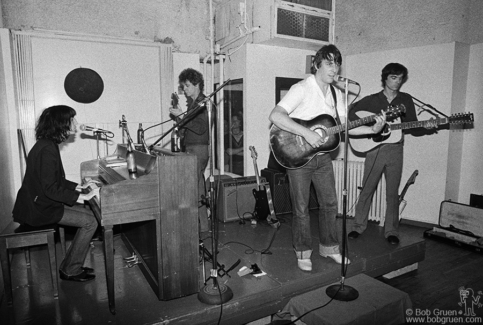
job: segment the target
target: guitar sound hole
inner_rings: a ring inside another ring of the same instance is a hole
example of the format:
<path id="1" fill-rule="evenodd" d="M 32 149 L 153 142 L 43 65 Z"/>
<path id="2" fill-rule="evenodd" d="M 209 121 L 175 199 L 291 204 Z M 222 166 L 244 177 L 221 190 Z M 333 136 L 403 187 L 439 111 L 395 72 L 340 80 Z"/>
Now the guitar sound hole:
<path id="1" fill-rule="evenodd" d="M 321 126 L 317 126 L 317 127 L 311 129 L 314 131 L 322 137 L 323 141 L 323 143 L 325 143 L 327 142 L 329 137 L 328 138 L 327 133 L 325 129 Z"/>

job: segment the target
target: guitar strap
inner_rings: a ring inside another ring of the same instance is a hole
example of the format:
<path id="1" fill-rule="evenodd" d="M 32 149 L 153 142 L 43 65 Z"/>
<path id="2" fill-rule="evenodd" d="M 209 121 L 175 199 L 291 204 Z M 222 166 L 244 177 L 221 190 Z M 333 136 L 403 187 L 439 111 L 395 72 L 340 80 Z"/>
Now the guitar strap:
<path id="1" fill-rule="evenodd" d="M 330 88 L 333 98 L 334 102 L 334 106 L 336 113 L 336 120 L 339 125 L 341 124 L 341 123 L 338 112 L 337 107 L 337 98 L 334 86 L 331 84 L 330 83 Z"/>

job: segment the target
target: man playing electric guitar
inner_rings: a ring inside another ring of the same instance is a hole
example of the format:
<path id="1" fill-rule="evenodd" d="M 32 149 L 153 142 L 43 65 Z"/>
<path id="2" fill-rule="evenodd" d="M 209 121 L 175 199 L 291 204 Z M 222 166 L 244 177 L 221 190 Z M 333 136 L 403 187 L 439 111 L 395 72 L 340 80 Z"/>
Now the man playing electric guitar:
<path id="1" fill-rule="evenodd" d="M 199 104 L 207 97 L 203 94 L 204 86 L 204 77 L 199 71 L 189 68 L 182 71 L 178 77 L 179 85 L 182 88 L 187 99 L 187 114 L 182 118 L 180 130 L 184 135 L 184 144 L 187 153 L 194 154 L 197 158 L 198 194 L 199 201 L 202 202 L 202 196 L 205 196 L 205 185 L 204 172 L 209 160 L 209 125 L 207 109 Z M 198 211 L 200 230 L 202 232 L 209 230 L 207 208 L 204 204 L 200 204 Z M 178 105 L 170 107 L 169 112 L 176 119 L 183 114 L 183 111 Z"/>
<path id="2" fill-rule="evenodd" d="M 403 147 L 404 137 L 399 141 L 395 143 L 382 144 L 367 152 L 364 167 L 364 173 L 361 192 L 356 206 L 355 219 L 348 237 L 354 239 L 364 232 L 367 226 L 368 217 L 373 195 L 384 172 L 386 183 L 386 211 L 384 227 L 385 237 L 389 243 L 395 245 L 399 243 L 398 231 L 399 223 L 399 196 L 398 192 L 402 175 L 403 159 Z M 357 102 L 349 112 L 349 119 L 358 118 L 357 112 L 363 111 L 375 113 L 389 104 L 394 105 L 403 104 L 406 108 L 406 112 L 401 117 L 403 122 L 417 121 L 417 116 L 412 98 L 409 94 L 400 92 L 400 88 L 407 79 L 408 71 L 404 66 L 398 63 L 390 63 L 383 68 L 381 78 L 383 90 L 375 94 L 366 97 Z M 436 127 L 435 120 L 428 120 L 422 125 L 428 129 Z M 417 135 L 428 134 L 424 132 Z"/>
<path id="3" fill-rule="evenodd" d="M 339 244 L 336 234 L 336 216 L 338 211 L 333 168 L 330 154 L 318 154 L 301 168 L 287 169 L 293 210 L 292 240 L 298 263 L 298 267 L 303 271 L 312 271 L 311 255 L 312 251 L 312 239 L 310 227 L 309 204 L 310 185 L 313 181 L 319 205 L 319 254 L 324 257 L 329 257 L 337 263 L 342 264 L 342 256 L 339 250 Z M 345 113 L 342 92 L 331 86 L 342 62 L 342 55 L 334 45 L 325 45 L 317 52 L 314 59 L 311 76 L 291 87 L 285 96 L 270 113 L 270 121 L 279 128 L 301 136 L 314 148 L 322 146 L 324 141 L 320 134 L 291 119 L 310 120 L 322 114 L 326 114 L 345 121 Z M 385 124 L 385 113 L 383 113 L 372 127 L 364 126 L 353 129 L 354 134 L 366 134 L 379 132 Z M 351 262 L 346 258 L 345 265 Z"/>

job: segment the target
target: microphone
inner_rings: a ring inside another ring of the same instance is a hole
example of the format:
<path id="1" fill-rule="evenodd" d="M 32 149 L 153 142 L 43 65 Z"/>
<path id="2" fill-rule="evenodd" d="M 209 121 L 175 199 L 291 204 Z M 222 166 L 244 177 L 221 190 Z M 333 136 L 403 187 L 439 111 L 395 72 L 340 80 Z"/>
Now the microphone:
<path id="1" fill-rule="evenodd" d="M 113 133 L 110 131 L 106 130 L 89 126 L 84 124 L 81 124 L 79 128 L 83 131 L 89 131 L 105 133 Z"/>
<path id="2" fill-rule="evenodd" d="M 357 82 L 347 78 L 343 77 L 339 75 L 335 75 L 334 78 L 335 81 L 342 82 L 346 82 L 347 80 L 347 82 L 352 84 L 359 85 L 359 83 L 357 83 Z"/>

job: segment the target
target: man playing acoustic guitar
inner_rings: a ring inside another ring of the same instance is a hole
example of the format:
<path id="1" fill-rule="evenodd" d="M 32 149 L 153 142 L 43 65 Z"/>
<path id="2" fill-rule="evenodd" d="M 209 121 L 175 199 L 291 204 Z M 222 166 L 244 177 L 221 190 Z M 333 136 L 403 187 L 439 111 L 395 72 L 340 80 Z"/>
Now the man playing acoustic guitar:
<path id="1" fill-rule="evenodd" d="M 399 215 L 399 196 L 398 192 L 402 175 L 403 161 L 403 150 L 404 138 L 402 132 L 399 138 L 393 134 L 391 138 L 385 139 L 380 135 L 373 138 L 363 139 L 351 139 L 352 148 L 358 151 L 355 143 L 362 142 L 375 145 L 367 152 L 364 167 L 364 173 L 361 192 L 356 207 L 354 223 L 348 237 L 355 240 L 366 229 L 372 198 L 383 172 L 386 179 L 386 210 L 384 227 L 385 237 L 390 244 L 396 245 L 400 242 L 398 237 Z M 408 72 L 407 68 L 398 63 L 389 63 L 382 69 L 381 78 L 383 90 L 377 93 L 365 97 L 355 104 L 349 114 L 350 119 L 358 118 L 361 111 L 373 113 L 390 104 L 403 104 L 406 108 L 405 114 L 401 116 L 403 122 L 417 121 L 417 116 L 412 98 L 409 94 L 400 92 L 401 87 L 407 78 Z M 423 126 L 427 129 L 434 129 L 437 125 L 435 120 L 424 121 Z M 412 131 L 412 135 L 427 135 L 427 131 L 416 133 Z M 379 137 L 381 140 L 376 141 Z"/>
<path id="2" fill-rule="evenodd" d="M 292 228 L 293 244 L 298 261 L 298 267 L 303 271 L 312 271 L 311 255 L 312 251 L 312 240 L 310 226 L 309 206 L 310 186 L 313 182 L 316 192 L 319 205 L 319 254 L 324 257 L 330 257 L 337 263 L 342 264 L 342 256 L 339 250 L 339 245 L 336 228 L 337 200 L 331 155 L 322 153 L 316 155 L 307 163 L 301 167 L 291 169 L 287 169 L 292 203 L 294 215 Z M 342 61 L 341 52 L 333 45 L 325 45 L 317 52 L 314 59 L 311 76 L 291 87 L 284 97 L 272 111 L 269 118 L 272 123 L 279 128 L 300 136 L 314 149 L 323 146 L 325 139 L 317 132 L 296 122 L 292 118 L 303 120 L 310 120 L 322 114 L 326 114 L 334 118 L 340 117 L 345 123 L 345 113 L 342 92 L 330 86 L 339 70 Z M 381 116 L 376 117 L 376 123 L 371 126 L 362 126 L 352 130 L 350 134 L 363 134 L 378 133 L 384 126 L 386 117 L 384 111 Z M 346 264 L 351 263 L 346 257 Z"/>

